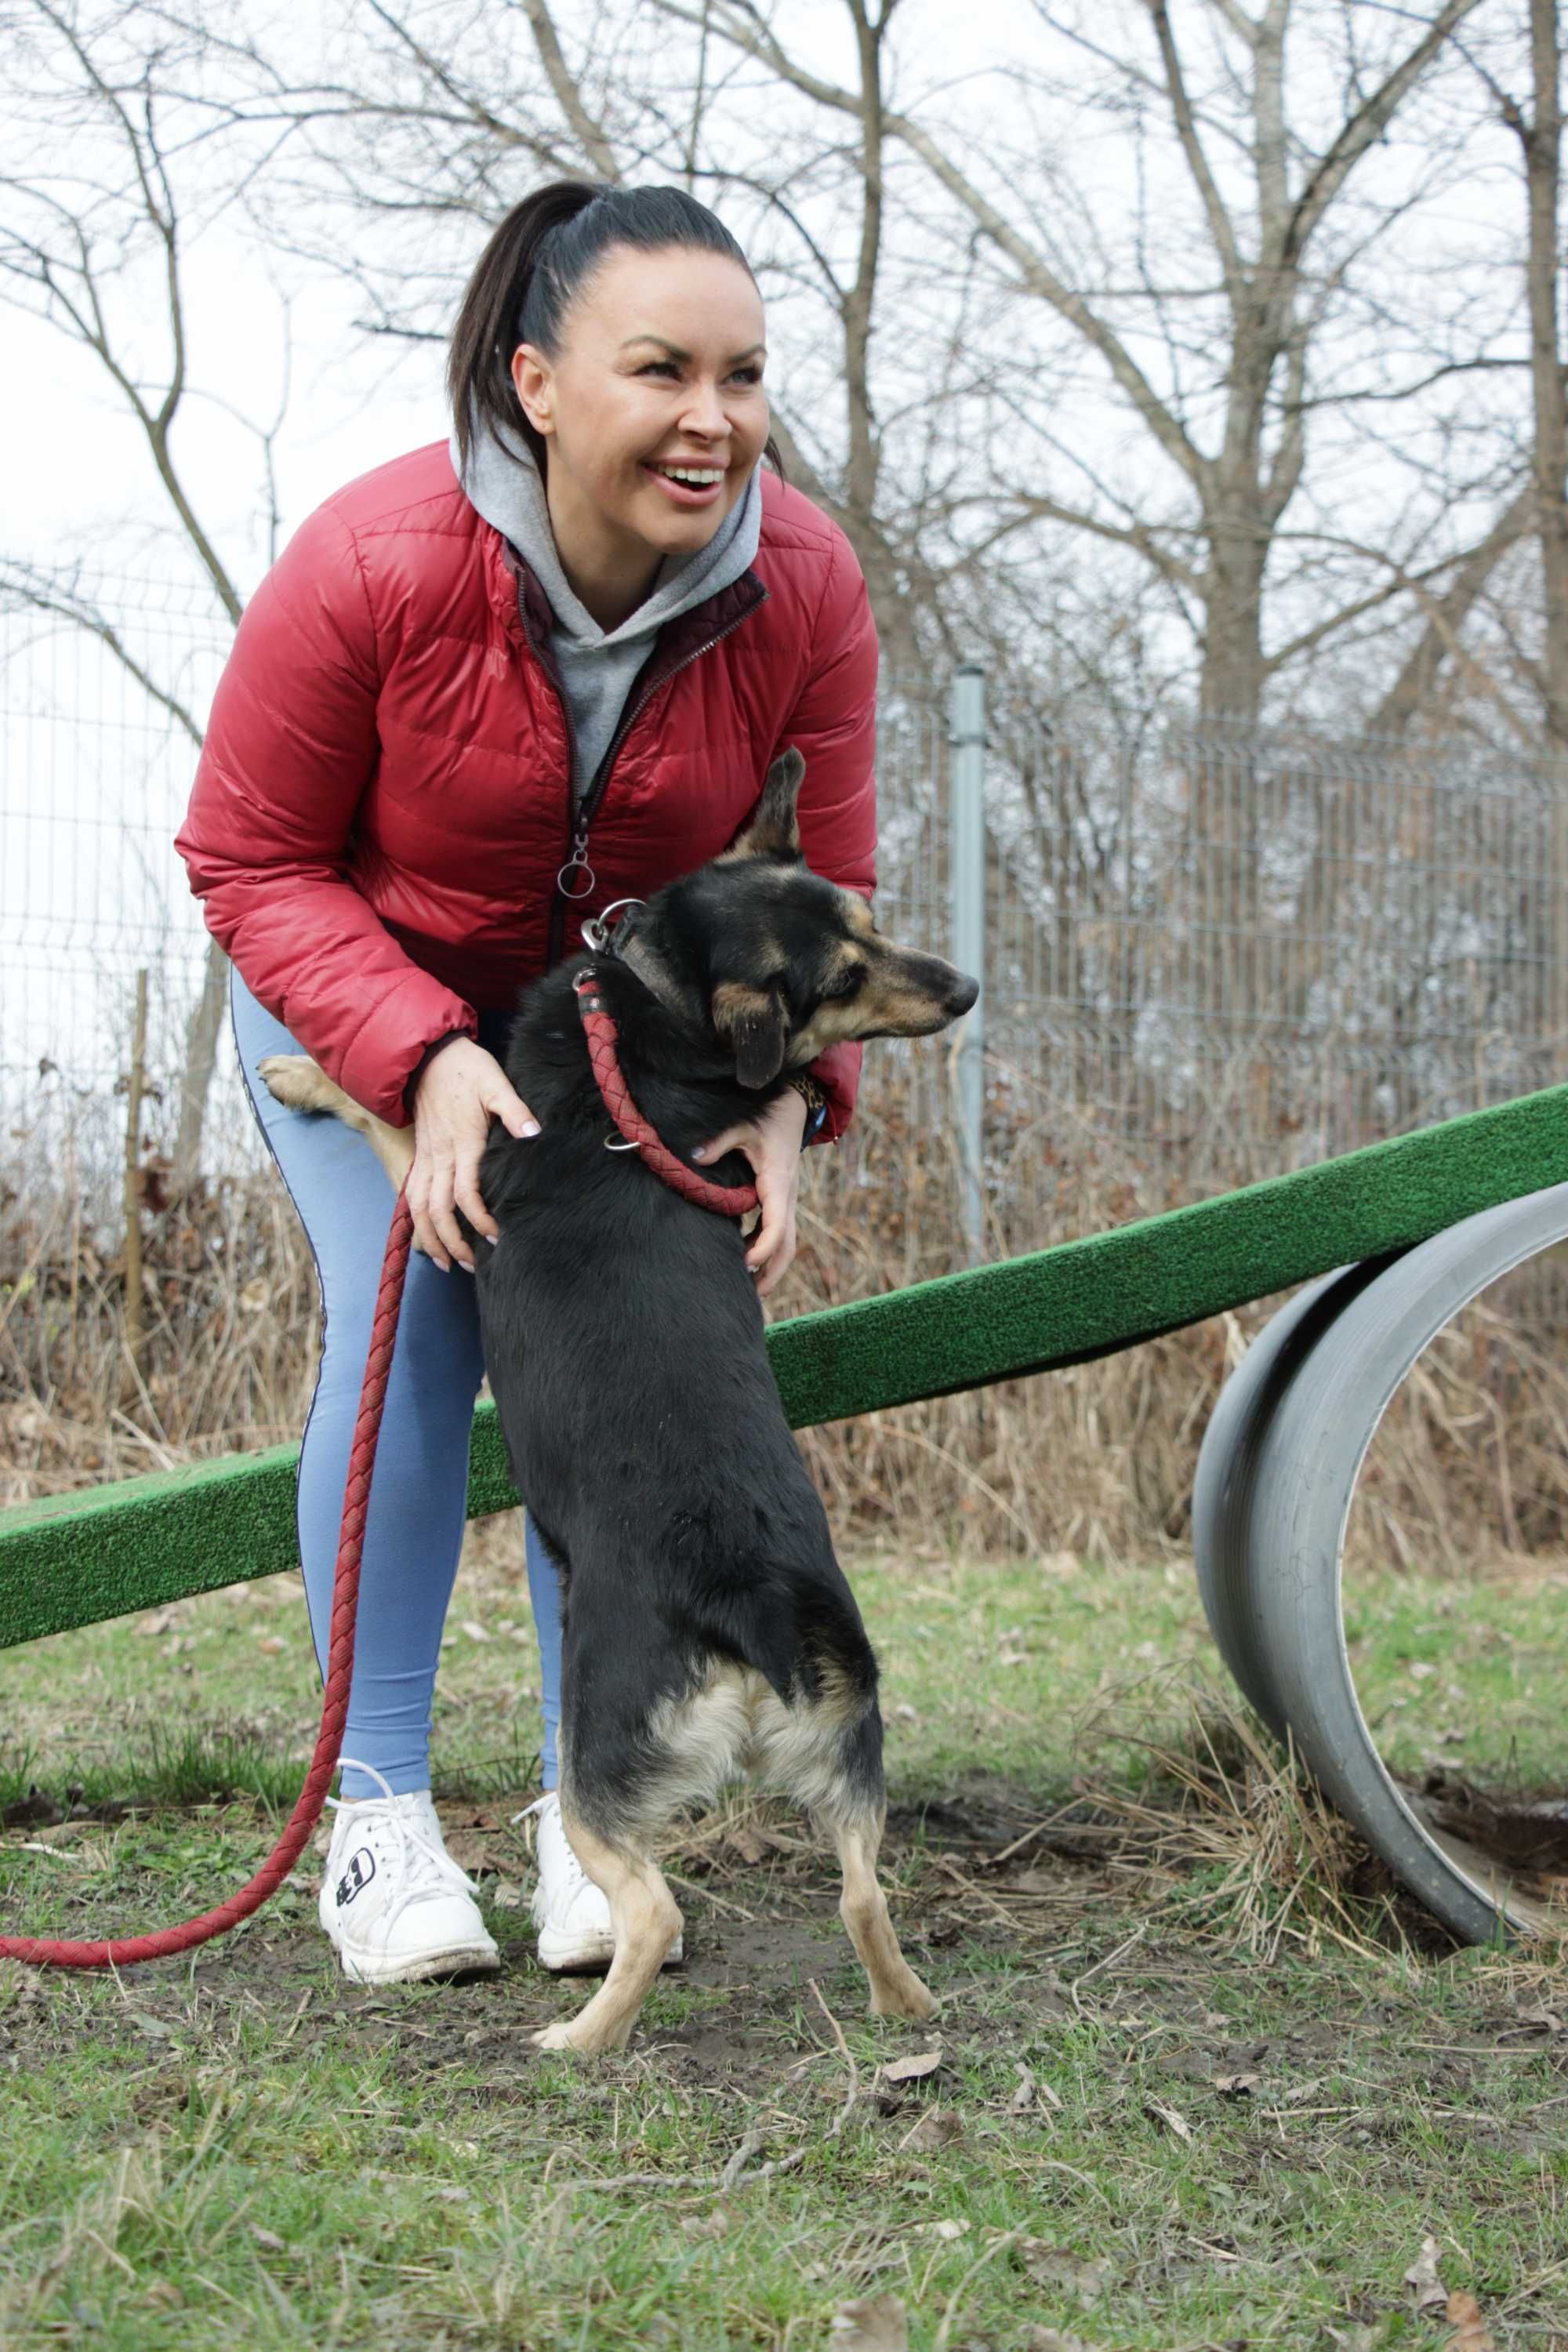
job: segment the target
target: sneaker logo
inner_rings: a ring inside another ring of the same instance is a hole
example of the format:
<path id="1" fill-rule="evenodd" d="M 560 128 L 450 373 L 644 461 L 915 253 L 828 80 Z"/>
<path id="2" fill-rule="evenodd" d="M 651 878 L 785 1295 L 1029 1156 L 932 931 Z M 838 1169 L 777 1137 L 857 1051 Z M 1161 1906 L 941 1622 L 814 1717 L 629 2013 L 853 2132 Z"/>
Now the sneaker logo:
<path id="1" fill-rule="evenodd" d="M 376 1873 L 374 1853 L 366 1847 L 359 1850 L 352 1856 L 336 1889 L 335 1899 L 339 1907 L 346 1907 L 371 1881 Z"/>

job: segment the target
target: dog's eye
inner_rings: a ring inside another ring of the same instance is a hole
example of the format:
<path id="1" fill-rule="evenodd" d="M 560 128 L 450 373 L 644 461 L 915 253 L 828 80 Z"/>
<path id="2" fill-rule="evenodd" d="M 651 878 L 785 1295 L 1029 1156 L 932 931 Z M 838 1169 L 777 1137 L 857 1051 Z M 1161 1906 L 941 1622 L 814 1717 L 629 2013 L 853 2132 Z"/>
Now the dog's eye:
<path id="1" fill-rule="evenodd" d="M 856 966 L 841 976 L 837 984 L 823 991 L 823 1001 L 828 1002 L 845 1000 L 856 993 L 861 986 L 864 976 L 863 967 Z"/>

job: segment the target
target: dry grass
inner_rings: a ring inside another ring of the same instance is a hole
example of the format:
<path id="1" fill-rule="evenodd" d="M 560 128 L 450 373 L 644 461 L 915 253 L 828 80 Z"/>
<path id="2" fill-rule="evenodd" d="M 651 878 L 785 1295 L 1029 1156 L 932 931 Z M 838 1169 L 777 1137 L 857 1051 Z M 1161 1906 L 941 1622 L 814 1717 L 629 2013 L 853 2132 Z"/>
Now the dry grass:
<path id="1" fill-rule="evenodd" d="M 1096 1761 L 1074 1780 L 1080 1805 L 1054 1830 L 1060 1843 L 1114 1856 L 1134 1871 L 1143 1900 L 1271 1966 L 1288 1948 L 1310 1961 L 1332 1945 L 1361 1956 L 1431 1954 L 1455 1949 L 1449 1934 L 1407 1895 L 1358 1832 L 1334 1809 L 1290 1746 L 1282 1746 L 1230 1692 L 1184 1664 L 1112 1686 L 1087 1720 L 1079 1743 Z M 1492 1853 L 1507 1852 L 1503 1803 L 1466 1788 L 1474 1808 L 1464 1831 Z M 1561 1900 L 1567 1885 L 1555 1845 L 1529 1889 L 1539 1901 Z M 1561 1934 L 1540 1947 L 1560 1969 L 1568 1928 L 1566 1911 Z"/>
<path id="2" fill-rule="evenodd" d="M 1291 1748 L 1282 1748 L 1233 1696 L 1185 1667 L 1125 1684 L 1102 1702 L 1082 1734 L 1086 1748 L 1116 1751 L 1121 1769 L 1096 1768 L 1075 1783 L 1103 1844 L 1147 1874 L 1150 1894 L 1192 1915 L 1191 1880 L 1200 1877 L 1203 1912 L 1222 1926 L 1223 1937 L 1272 1965 L 1288 1943 L 1315 1959 L 1328 1941 L 1366 1957 L 1404 1942 L 1403 1914 L 1363 1839 L 1331 1807 Z"/>
<path id="3" fill-rule="evenodd" d="M 46 1163 L 14 1137 L 0 1202 L 0 1503 L 291 1438 L 303 1424 L 313 1375 L 317 1319 L 310 1254 L 270 1171 L 218 1178 L 176 1198 L 157 1153 L 144 1157 L 143 1286 L 148 1339 L 132 1381 L 123 1339 L 123 1256 L 114 1238 L 114 1171 L 75 1165 L 69 1139 Z M 1096 1363 L 804 1433 L 803 1450 L 841 1529 L 861 1537 L 940 1528 L 989 1551 L 1034 1556 L 1063 1548 L 1116 1561 L 1184 1542 L 1198 1444 L 1223 1381 L 1269 1310 L 1258 1306 Z M 1558 1342 L 1560 1270 L 1551 1262 L 1510 1277 L 1438 1340 L 1389 1412 L 1363 1483 L 1356 1537 L 1381 1556 L 1468 1570 L 1477 1559 L 1567 1548 L 1568 1374 Z M 776 1311 L 807 1312 L 953 1270 L 957 1173 L 933 1105 L 935 1060 L 870 1062 L 858 1120 L 840 1150 L 814 1155 L 802 1197 L 800 1253 Z M 1228 1134 L 1220 1121 L 1161 1152 L 1079 1132 L 1068 1152 L 1015 1113 L 996 1120 L 994 1255 L 1002 1255 L 1124 1223 L 1254 1177 L 1289 1156 L 1289 1138 Z"/>

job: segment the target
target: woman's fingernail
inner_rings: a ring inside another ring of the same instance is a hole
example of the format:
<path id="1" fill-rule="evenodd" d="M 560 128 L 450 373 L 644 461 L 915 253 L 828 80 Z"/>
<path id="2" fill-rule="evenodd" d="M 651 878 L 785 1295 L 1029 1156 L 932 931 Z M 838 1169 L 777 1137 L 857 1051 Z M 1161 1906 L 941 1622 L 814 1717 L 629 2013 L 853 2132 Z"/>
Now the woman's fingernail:
<path id="1" fill-rule="evenodd" d="M 499 1244 L 500 1234 L 486 1234 L 484 1237 L 493 1248 Z"/>
<path id="2" fill-rule="evenodd" d="M 707 1156 L 707 1147 L 696 1147 L 691 1155 L 694 1160 L 704 1160 Z"/>
<path id="3" fill-rule="evenodd" d="M 524 1138 L 531 1138 L 536 1136 L 542 1131 L 539 1123 L 533 1120 L 530 1120 L 524 1123 L 521 1130 L 521 1135 Z"/>

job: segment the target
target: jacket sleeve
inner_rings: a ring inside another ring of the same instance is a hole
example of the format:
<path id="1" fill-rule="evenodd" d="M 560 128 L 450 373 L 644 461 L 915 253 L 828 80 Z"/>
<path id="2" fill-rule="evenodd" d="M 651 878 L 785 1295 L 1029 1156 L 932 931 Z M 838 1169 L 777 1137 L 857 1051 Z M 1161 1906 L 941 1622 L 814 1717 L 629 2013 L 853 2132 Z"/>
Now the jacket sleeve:
<path id="1" fill-rule="evenodd" d="M 372 608 L 352 531 L 328 506 L 304 522 L 247 608 L 216 695 L 187 816 L 175 840 L 208 925 L 257 998 L 354 1099 L 395 1127 L 409 1121 L 403 1089 L 427 1047 L 448 1032 L 478 1033 L 473 1009 L 408 959 L 349 877 L 349 846 L 359 803 L 375 770 L 380 675 Z"/>
<path id="2" fill-rule="evenodd" d="M 876 880 L 875 727 L 879 652 L 877 635 L 862 575 L 847 540 L 836 533 L 827 583 L 814 630 L 814 665 L 775 748 L 775 754 L 793 745 L 806 761 L 797 810 L 802 849 L 808 866 L 827 878 L 870 899 Z M 835 1045 L 809 1066 L 827 1095 L 827 1118 L 814 1141 L 837 1141 L 848 1126 L 858 1092 L 863 1048 L 858 1043 Z"/>

